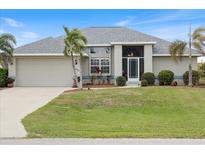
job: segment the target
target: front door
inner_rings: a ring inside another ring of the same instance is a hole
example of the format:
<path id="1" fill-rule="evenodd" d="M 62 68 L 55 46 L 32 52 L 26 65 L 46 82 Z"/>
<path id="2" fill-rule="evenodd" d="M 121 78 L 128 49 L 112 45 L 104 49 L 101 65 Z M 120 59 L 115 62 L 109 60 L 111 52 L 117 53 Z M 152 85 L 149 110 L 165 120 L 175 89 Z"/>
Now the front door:
<path id="1" fill-rule="evenodd" d="M 133 57 L 129 57 L 127 62 L 129 63 L 127 65 L 128 69 L 127 67 L 128 73 L 128 81 L 132 81 L 130 82 L 135 81 L 139 81 L 139 58 Z"/>

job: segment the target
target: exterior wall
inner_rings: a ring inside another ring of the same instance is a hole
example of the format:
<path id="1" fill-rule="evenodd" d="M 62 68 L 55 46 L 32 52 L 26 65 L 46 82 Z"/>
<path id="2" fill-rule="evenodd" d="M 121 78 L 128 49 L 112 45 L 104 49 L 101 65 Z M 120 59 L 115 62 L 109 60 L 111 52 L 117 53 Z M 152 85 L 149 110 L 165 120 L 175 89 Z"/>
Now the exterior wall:
<path id="1" fill-rule="evenodd" d="M 15 79 L 16 75 L 16 58 L 13 58 L 13 64 L 9 64 L 8 67 L 8 76 Z"/>
<path id="2" fill-rule="evenodd" d="M 81 63 L 83 64 L 81 66 L 82 70 L 83 82 L 84 86 L 86 84 L 91 84 L 92 75 L 90 73 L 90 56 L 88 57 L 86 57 L 82 59 Z M 114 73 L 114 58 L 113 53 L 114 55 L 113 51 L 114 49 L 115 48 L 111 47 L 111 56 L 110 61 L 111 59 L 110 63 L 110 67 L 111 75 L 110 73 L 111 78 L 110 83 L 112 84 L 114 80 L 113 81 Z M 94 82 L 96 84 L 98 84 L 99 80 L 97 77 Z M 89 56 L 90 55 L 89 50 L 87 47 L 86 52 Z M 107 76 L 106 76 L 102 78 L 105 80 L 107 80 Z M 106 81 L 105 83 L 107 83 Z"/>
<path id="3" fill-rule="evenodd" d="M 114 72 L 113 75 L 114 73 L 114 78 L 118 77 L 116 76 L 121 76 L 122 74 L 122 45 L 114 45 L 113 58 L 114 63 L 113 68 L 114 68 Z M 116 82 L 115 83 L 116 85 Z"/>
<path id="4" fill-rule="evenodd" d="M 90 73 L 89 63 L 89 59 L 88 57 L 84 58 L 81 60 L 81 62 L 82 66 L 81 64 L 82 71 L 82 75 L 85 76 L 89 76 L 90 75 L 89 71 Z"/>
<path id="5" fill-rule="evenodd" d="M 173 71 L 175 75 L 175 79 L 177 80 L 179 84 L 183 84 L 182 77 L 183 73 L 188 70 L 189 60 L 189 58 L 187 57 L 183 57 L 181 62 L 177 63 L 170 57 L 153 57 L 153 72 L 155 75 L 159 75 L 157 74 L 162 70 L 169 70 Z M 192 57 L 192 68 L 193 70 L 197 70 L 197 57 Z"/>
<path id="6" fill-rule="evenodd" d="M 152 53 L 152 49 L 153 49 L 152 45 L 144 45 L 144 72 L 152 72 L 153 70 L 153 63 L 152 60 L 153 62 Z"/>

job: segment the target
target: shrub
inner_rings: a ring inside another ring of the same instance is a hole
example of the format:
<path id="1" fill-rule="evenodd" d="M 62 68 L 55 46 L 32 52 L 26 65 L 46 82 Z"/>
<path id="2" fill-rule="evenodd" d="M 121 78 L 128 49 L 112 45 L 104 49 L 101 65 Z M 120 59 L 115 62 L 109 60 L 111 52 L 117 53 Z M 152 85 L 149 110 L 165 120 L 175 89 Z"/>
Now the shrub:
<path id="1" fill-rule="evenodd" d="M 148 85 L 154 85 L 155 81 L 155 77 L 154 73 L 148 72 L 144 73 L 142 76 L 142 80 L 146 80 L 148 83 Z"/>
<path id="2" fill-rule="evenodd" d="M 8 72 L 7 69 L 4 69 L 0 68 L 0 87 L 6 87 L 7 85 Z"/>
<path id="3" fill-rule="evenodd" d="M 198 66 L 198 72 L 199 70 L 200 77 L 203 77 L 201 78 L 205 77 L 205 63 L 201 63 L 203 64 L 198 64 L 199 68 Z"/>
<path id="4" fill-rule="evenodd" d="M 160 71 L 158 75 L 159 85 L 170 85 L 174 79 L 174 73 L 172 71 L 168 70 L 163 70 L 161 71 Z"/>
<path id="5" fill-rule="evenodd" d="M 200 86 L 205 86 L 205 78 L 200 78 L 199 83 Z"/>
<path id="6" fill-rule="evenodd" d="M 143 87 L 148 86 L 148 81 L 146 80 L 141 80 L 141 86 Z"/>
<path id="7" fill-rule="evenodd" d="M 123 76 L 118 76 L 116 79 L 117 85 L 120 86 L 125 86 L 126 82 L 126 78 Z"/>
<path id="8" fill-rule="evenodd" d="M 193 85 L 197 85 L 199 81 L 199 72 L 195 70 L 192 70 L 192 81 Z M 183 75 L 183 80 L 185 85 L 188 85 L 189 79 L 189 71 L 186 71 Z"/>

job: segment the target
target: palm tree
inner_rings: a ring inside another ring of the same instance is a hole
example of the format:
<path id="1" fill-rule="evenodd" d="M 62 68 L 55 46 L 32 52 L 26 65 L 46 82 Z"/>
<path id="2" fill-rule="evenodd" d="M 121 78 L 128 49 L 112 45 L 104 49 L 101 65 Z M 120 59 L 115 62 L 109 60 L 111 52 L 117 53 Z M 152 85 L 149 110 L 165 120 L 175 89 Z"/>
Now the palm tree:
<path id="1" fill-rule="evenodd" d="M 0 63 L 2 67 L 8 69 L 8 64 L 11 63 L 12 63 L 13 56 L 14 46 L 16 44 L 16 40 L 14 36 L 10 34 L 6 33 L 2 33 L 4 34 L 0 34 Z"/>
<path id="2" fill-rule="evenodd" d="M 201 54 L 205 55 L 205 35 L 203 33 L 205 32 L 205 28 L 201 27 L 198 28 L 194 30 L 193 34 L 191 30 L 191 26 L 190 24 L 189 41 L 190 42 L 180 41 L 182 40 L 177 40 L 171 43 L 170 47 L 169 45 L 169 50 L 171 55 L 177 63 L 178 62 L 182 60 L 182 57 L 186 49 L 187 49 L 186 46 L 189 45 L 189 61 L 190 59 L 189 66 L 189 86 L 193 86 L 192 81 L 192 46 Z"/>
<path id="3" fill-rule="evenodd" d="M 73 79 L 74 79 L 73 87 L 77 87 L 77 75 L 75 65 L 74 59 L 74 55 L 76 55 L 76 54 L 81 56 L 82 58 L 83 53 L 82 51 L 85 47 L 86 41 L 87 43 L 86 37 L 82 34 L 80 30 L 75 28 L 70 31 L 69 31 L 67 27 L 64 27 L 64 30 L 66 34 L 64 40 L 65 47 L 64 48 L 64 55 L 67 56 L 71 56 L 72 60 L 72 64 L 74 75 Z M 80 88 L 82 88 L 82 84 L 81 84 L 80 83 Z M 82 83 L 82 80 L 81 82 Z"/>

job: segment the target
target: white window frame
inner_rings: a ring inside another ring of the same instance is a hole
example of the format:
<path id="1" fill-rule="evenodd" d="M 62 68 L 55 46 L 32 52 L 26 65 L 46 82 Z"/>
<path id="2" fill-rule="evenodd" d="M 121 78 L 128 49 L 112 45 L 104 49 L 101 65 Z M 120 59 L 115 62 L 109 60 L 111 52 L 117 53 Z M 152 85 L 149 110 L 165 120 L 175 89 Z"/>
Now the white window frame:
<path id="1" fill-rule="evenodd" d="M 102 67 L 101 63 L 102 59 L 107 59 L 109 62 L 109 69 L 109 73 L 103 73 L 100 75 L 105 76 L 107 76 L 111 74 L 111 62 L 110 58 L 106 57 L 99 57 L 101 58 L 95 57 L 90 57 L 90 68 L 89 66 L 90 70 L 90 75 L 94 75 L 99 76 L 100 74 L 101 73 L 92 73 L 91 70 L 92 65 L 91 64 L 91 59 L 98 59 L 99 61 L 99 68 L 101 71 L 101 65 Z M 108 66 L 108 65 L 102 65 L 104 66 Z M 93 66 L 95 66 L 94 64 Z"/>

